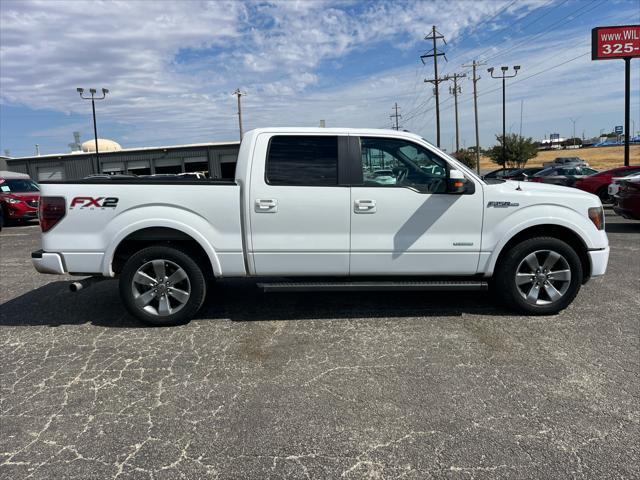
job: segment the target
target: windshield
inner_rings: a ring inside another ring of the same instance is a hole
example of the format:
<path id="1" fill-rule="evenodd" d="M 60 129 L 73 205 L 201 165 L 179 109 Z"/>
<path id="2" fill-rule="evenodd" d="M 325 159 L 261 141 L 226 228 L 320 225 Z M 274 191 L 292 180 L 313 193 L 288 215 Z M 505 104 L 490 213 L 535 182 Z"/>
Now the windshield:
<path id="1" fill-rule="evenodd" d="M 434 146 L 433 144 L 423 137 L 420 137 L 421 140 L 427 143 L 430 147 L 438 151 L 438 156 L 443 156 L 453 165 L 459 170 L 465 173 L 470 175 L 477 180 L 485 183 L 489 183 L 482 178 L 481 179 L 479 172 L 477 173 L 471 168 L 465 165 L 454 157 L 443 151 Z"/>
<path id="2" fill-rule="evenodd" d="M 38 192 L 39 189 L 36 183 L 29 179 L 5 179 L 4 181 L 0 179 L 0 192 L 4 193 L 15 192 Z"/>

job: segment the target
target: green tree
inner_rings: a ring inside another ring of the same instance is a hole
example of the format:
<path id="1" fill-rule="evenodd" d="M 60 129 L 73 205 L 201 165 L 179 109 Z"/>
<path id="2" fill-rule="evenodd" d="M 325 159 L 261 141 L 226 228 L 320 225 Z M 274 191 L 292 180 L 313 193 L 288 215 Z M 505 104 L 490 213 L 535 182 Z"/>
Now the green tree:
<path id="1" fill-rule="evenodd" d="M 536 144 L 531 137 L 526 138 L 516 134 L 507 134 L 505 143 L 506 149 L 505 156 L 507 161 L 503 162 L 503 155 L 502 148 L 503 140 L 502 135 L 495 135 L 498 143 L 492 147 L 486 152 L 493 162 L 504 167 L 524 167 L 528 160 L 537 156 L 537 148 Z"/>
<path id="2" fill-rule="evenodd" d="M 566 147 L 569 146 L 578 145 L 582 145 L 582 139 L 578 137 L 574 137 L 576 138 L 569 138 L 562 142 L 562 146 Z"/>
<path id="3" fill-rule="evenodd" d="M 474 151 L 476 149 L 473 147 L 466 149 L 462 149 L 454 153 L 453 156 L 459 161 L 468 167 L 475 169 L 476 165 L 476 155 Z"/>

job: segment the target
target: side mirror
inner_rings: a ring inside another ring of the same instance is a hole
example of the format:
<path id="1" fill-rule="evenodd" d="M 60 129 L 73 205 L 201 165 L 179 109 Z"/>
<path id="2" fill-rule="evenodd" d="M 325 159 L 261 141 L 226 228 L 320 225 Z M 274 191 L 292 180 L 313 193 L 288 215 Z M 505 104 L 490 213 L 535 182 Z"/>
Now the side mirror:
<path id="1" fill-rule="evenodd" d="M 447 180 L 447 192 L 451 194 L 471 194 L 475 192 L 475 184 L 467 179 L 462 172 L 458 170 L 452 169 L 449 173 Z"/>

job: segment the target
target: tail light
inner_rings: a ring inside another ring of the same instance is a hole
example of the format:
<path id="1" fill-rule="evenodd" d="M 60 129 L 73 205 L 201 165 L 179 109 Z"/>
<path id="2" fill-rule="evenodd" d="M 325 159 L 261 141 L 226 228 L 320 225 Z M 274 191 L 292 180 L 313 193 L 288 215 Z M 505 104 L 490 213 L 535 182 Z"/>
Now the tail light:
<path id="1" fill-rule="evenodd" d="M 39 211 L 39 219 L 42 232 L 46 232 L 52 229 L 66 214 L 66 205 L 64 197 L 53 197 L 43 196 L 40 198 Z"/>
<path id="2" fill-rule="evenodd" d="M 529 178 L 529 181 L 539 183 L 543 183 L 543 181 L 542 177 L 536 177 L 534 176 Z"/>

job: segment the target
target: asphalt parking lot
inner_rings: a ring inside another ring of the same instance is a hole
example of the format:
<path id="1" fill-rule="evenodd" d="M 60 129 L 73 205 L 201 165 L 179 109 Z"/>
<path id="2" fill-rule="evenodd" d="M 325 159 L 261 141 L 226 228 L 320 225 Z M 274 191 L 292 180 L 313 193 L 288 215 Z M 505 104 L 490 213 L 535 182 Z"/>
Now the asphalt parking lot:
<path id="1" fill-rule="evenodd" d="M 587 283 L 574 303 L 560 315 L 547 317 L 518 317 L 494 304 L 486 294 L 362 293 L 262 294 L 251 281 L 221 281 L 195 321 L 176 328 L 145 328 L 127 314 L 119 301 L 116 282 L 107 281 L 77 293 L 69 293 L 66 278 L 35 274 L 28 253 L 39 248 L 38 226 L 9 227 L 0 232 L 0 478 L 9 479 L 347 478 L 638 478 L 640 474 L 640 329 L 640 222 L 626 221 L 608 212 L 606 221 L 612 248 L 608 276 Z"/>

